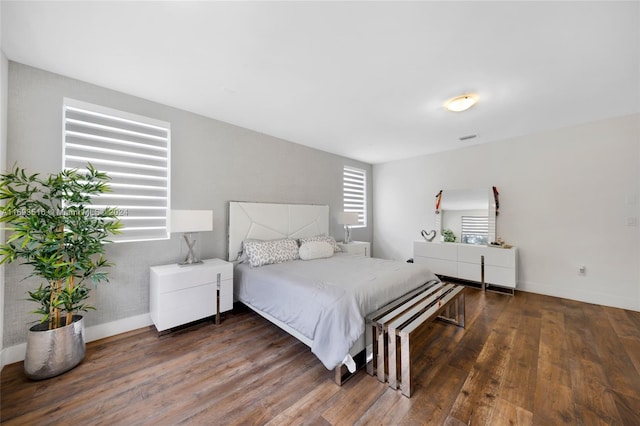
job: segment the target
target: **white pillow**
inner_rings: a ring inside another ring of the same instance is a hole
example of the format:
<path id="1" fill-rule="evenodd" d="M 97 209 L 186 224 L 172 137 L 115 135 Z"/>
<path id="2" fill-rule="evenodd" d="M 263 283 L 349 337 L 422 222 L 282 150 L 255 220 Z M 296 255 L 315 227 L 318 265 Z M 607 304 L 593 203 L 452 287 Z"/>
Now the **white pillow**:
<path id="1" fill-rule="evenodd" d="M 323 241 L 329 243 L 333 248 L 335 253 L 342 251 L 338 245 L 337 245 L 336 241 L 332 236 L 328 236 L 324 234 L 321 234 L 309 237 L 304 237 L 299 239 L 300 246 L 306 243 L 310 242 Z"/>
<path id="2" fill-rule="evenodd" d="M 305 260 L 309 260 L 325 258 L 331 257 L 334 253 L 334 249 L 330 243 L 325 241 L 311 241 L 302 244 L 299 250 L 299 255 L 300 259 Z"/>

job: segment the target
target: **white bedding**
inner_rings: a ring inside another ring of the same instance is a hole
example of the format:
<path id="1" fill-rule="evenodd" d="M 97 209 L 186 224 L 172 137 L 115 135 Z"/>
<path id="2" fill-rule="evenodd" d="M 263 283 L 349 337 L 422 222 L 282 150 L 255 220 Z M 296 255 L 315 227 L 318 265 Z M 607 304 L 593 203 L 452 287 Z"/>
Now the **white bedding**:
<path id="1" fill-rule="evenodd" d="M 266 313 L 291 327 L 312 341 L 311 350 L 329 370 L 340 365 L 349 354 L 349 349 L 364 332 L 364 318 L 366 314 L 372 312 L 426 282 L 438 279 L 429 269 L 422 265 L 344 254 L 337 254 L 329 258 L 304 261 L 298 260 L 258 267 L 252 267 L 245 263 L 236 265 L 234 292 L 238 300 Z"/>

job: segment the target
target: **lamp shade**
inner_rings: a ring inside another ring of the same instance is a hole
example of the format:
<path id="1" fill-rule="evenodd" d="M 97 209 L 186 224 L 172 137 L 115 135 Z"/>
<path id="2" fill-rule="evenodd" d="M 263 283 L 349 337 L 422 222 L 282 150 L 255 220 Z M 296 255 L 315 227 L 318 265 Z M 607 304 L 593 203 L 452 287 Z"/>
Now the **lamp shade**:
<path id="1" fill-rule="evenodd" d="M 338 216 L 338 223 L 344 225 L 357 225 L 359 222 L 359 214 L 356 212 L 340 212 Z"/>
<path id="2" fill-rule="evenodd" d="M 170 223 L 170 227 L 171 233 L 177 233 L 181 232 L 183 233 L 213 231 L 213 216 L 211 210 L 171 210 Z"/>

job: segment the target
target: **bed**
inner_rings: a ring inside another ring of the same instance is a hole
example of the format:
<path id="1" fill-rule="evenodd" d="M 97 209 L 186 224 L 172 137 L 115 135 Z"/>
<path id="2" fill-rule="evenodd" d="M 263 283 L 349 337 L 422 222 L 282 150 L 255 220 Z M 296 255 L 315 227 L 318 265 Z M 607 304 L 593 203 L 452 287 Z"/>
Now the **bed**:
<path id="1" fill-rule="evenodd" d="M 315 205 L 231 202 L 229 206 L 228 259 L 234 263 L 234 298 L 307 345 L 328 370 L 336 370 L 336 382 L 341 383 L 343 365 L 353 372 L 356 367 L 354 357 L 365 352 L 365 316 L 412 290 L 430 281 L 439 279 L 427 268 L 420 265 L 335 252 L 335 245 L 329 231 L 329 206 Z M 293 250 L 293 240 L 301 256 L 308 247 L 325 247 L 324 242 L 332 246 L 331 254 L 324 252 L 323 257 L 303 256 L 307 260 L 293 259 L 274 263 L 257 258 L 251 249 L 283 244 L 290 255 Z M 254 255 L 250 260 L 246 253 Z M 316 238 L 323 242 L 315 244 Z"/>

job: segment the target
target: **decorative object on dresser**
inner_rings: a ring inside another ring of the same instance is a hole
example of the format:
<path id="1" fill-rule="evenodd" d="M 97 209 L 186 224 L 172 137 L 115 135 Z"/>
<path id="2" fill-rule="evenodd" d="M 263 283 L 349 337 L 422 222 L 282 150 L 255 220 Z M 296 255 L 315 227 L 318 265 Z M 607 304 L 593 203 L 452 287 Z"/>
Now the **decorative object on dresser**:
<path id="1" fill-rule="evenodd" d="M 436 231 L 434 230 L 432 230 L 428 232 L 426 230 L 422 230 L 421 232 L 421 236 L 427 241 L 430 242 L 434 239 L 436 235 Z"/>
<path id="2" fill-rule="evenodd" d="M 172 328 L 215 315 L 215 323 L 220 324 L 220 313 L 233 309 L 233 264 L 220 259 L 208 259 L 190 268 L 183 268 L 176 264 L 154 266 L 150 268 L 150 314 L 158 332 L 164 331 Z"/>
<path id="3" fill-rule="evenodd" d="M 352 241 L 348 243 L 342 242 L 337 244 L 344 253 L 361 255 L 367 257 L 371 257 L 370 243 L 362 241 Z"/>
<path id="4" fill-rule="evenodd" d="M 345 211 L 339 213 L 338 223 L 344 225 L 345 235 L 344 242 L 348 244 L 350 242 L 351 234 L 350 236 L 351 230 L 351 226 L 359 224 L 359 214 L 356 212 L 349 212 Z"/>
<path id="5" fill-rule="evenodd" d="M 516 247 L 505 248 L 457 243 L 433 243 L 422 241 L 414 241 L 414 262 L 426 265 L 439 276 L 479 282 L 484 289 L 507 292 L 513 295 L 517 284 L 517 261 L 518 251 Z"/>
<path id="6" fill-rule="evenodd" d="M 443 229 L 442 231 L 443 241 L 446 242 L 455 242 L 457 237 L 456 236 L 452 230 L 448 229 Z"/>
<path id="7" fill-rule="evenodd" d="M 435 212 L 436 214 L 440 214 L 440 207 L 442 199 L 442 196 L 443 190 L 440 190 L 436 196 Z"/>
<path id="8" fill-rule="evenodd" d="M 199 247 L 196 246 L 197 242 L 192 234 L 200 232 L 213 231 L 213 223 L 212 211 L 208 210 L 171 210 L 170 225 L 171 233 L 183 233 L 186 254 L 184 260 L 178 265 L 185 266 L 203 263 L 198 256 Z"/>
<path id="9" fill-rule="evenodd" d="M 37 380 L 49 378 L 64 373 L 79 364 L 85 356 L 84 319 L 78 312 L 94 308 L 86 304 L 91 288 L 85 283 L 88 278 L 95 284 L 107 280 L 107 273 L 101 269 L 112 265 L 103 257 L 109 236 L 120 232 L 121 226 L 116 208 L 92 206 L 93 199 L 109 191 L 107 174 L 99 171 L 89 164 L 86 170 L 67 169 L 44 178 L 37 174 L 27 175 L 26 171 L 16 166 L 12 172 L 1 175 L 0 199 L 4 201 L 0 208 L 0 221 L 9 224 L 6 244 L 0 245 L 0 263 L 11 262 L 22 259 L 24 264 L 30 265 L 32 270 L 28 277 L 38 277 L 44 280 L 36 290 L 28 291 L 29 300 L 39 303 L 39 308 L 33 312 L 41 315 L 40 323 L 29 328 L 23 369 L 28 378 Z"/>

